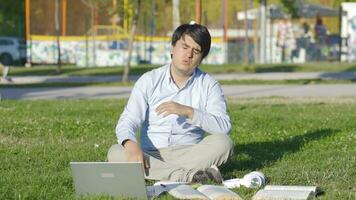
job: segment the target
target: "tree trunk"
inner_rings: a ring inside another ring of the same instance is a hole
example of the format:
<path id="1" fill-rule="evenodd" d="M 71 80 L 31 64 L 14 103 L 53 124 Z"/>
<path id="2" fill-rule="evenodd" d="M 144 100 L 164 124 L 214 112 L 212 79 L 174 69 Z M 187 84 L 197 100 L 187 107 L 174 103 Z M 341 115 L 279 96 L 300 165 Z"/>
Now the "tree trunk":
<path id="1" fill-rule="evenodd" d="M 141 0 L 137 0 L 137 5 L 136 3 L 135 11 L 133 17 L 129 39 L 128 48 L 128 56 L 126 64 L 124 68 L 124 70 L 122 78 L 122 82 L 129 82 L 129 80 L 130 64 L 132 55 L 134 39 L 136 31 L 138 19 L 140 11 L 141 4 Z"/>
<path id="2" fill-rule="evenodd" d="M 92 50 L 92 61 L 90 64 L 90 65 L 95 67 L 96 65 L 96 37 L 95 18 L 95 14 L 97 7 L 97 1 L 95 0 L 81 0 L 83 4 L 90 8 L 91 12 L 90 16 L 91 24 Z M 88 56 L 89 54 L 88 49 L 89 47 L 87 37 L 87 29 L 85 29 L 86 31 L 86 64 L 87 68 L 89 64 L 89 60 L 90 60 Z M 85 26 L 88 26 L 87 25 L 87 17 L 85 17 Z M 84 27 L 86 28 L 88 27 Z"/>

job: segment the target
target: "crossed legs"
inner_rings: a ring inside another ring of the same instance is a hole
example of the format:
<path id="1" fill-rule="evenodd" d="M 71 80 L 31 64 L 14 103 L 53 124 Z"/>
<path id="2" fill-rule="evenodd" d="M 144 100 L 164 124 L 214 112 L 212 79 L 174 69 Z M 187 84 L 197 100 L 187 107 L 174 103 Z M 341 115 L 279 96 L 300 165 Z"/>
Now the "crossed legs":
<path id="1" fill-rule="evenodd" d="M 164 180 L 188 182 L 192 181 L 194 174 L 200 170 L 205 170 L 213 165 L 218 166 L 226 162 L 232 150 L 233 144 L 232 140 L 226 135 L 207 135 L 200 143 L 193 145 L 187 145 L 163 148 L 156 151 L 145 152 L 145 158 L 149 164 L 149 168 L 145 173 L 145 178 L 155 180 Z M 111 147 L 108 152 L 108 162 L 121 162 L 126 161 L 125 150 L 121 145 L 117 144 Z"/>

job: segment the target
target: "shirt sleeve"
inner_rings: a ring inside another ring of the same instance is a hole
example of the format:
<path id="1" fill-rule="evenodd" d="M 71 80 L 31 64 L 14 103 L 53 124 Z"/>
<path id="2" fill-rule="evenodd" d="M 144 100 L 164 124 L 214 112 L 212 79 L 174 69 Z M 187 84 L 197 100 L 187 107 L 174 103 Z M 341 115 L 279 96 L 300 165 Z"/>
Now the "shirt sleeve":
<path id="1" fill-rule="evenodd" d="M 147 84 L 141 77 L 136 83 L 131 93 L 130 97 L 126 106 L 118 121 L 115 132 L 118 140 L 118 144 L 122 144 L 122 142 L 128 139 L 137 142 L 136 135 L 136 131 L 141 125 L 145 119 L 146 113 L 147 108 L 148 108 L 146 91 L 145 89 Z"/>
<path id="2" fill-rule="evenodd" d="M 224 96 L 223 92 L 218 82 L 216 82 L 208 92 L 206 109 L 204 110 L 194 108 L 194 113 L 192 121 L 191 119 L 192 124 L 201 128 L 205 131 L 211 134 L 228 134 L 231 129 L 231 125 L 230 118 L 227 112 L 227 105 Z"/>

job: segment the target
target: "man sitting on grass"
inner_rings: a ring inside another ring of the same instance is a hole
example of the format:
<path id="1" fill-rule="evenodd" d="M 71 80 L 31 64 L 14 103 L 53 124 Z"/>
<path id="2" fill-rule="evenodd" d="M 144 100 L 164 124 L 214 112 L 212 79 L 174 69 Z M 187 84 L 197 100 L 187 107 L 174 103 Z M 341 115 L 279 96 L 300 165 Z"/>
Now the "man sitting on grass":
<path id="1" fill-rule="evenodd" d="M 171 45 L 171 63 L 146 73 L 136 82 L 130 97 L 116 127 L 116 133 L 118 140 L 118 144 L 112 146 L 108 153 L 108 162 L 133 161 L 143 162 L 145 169 L 145 177 L 148 179 L 206 183 L 207 181 L 222 182 L 222 177 L 217 167 L 226 162 L 234 144 L 228 135 L 231 128 L 231 123 L 227 111 L 227 107 L 222 90 L 218 82 L 198 68 L 202 61 L 209 53 L 211 41 L 211 37 L 206 27 L 198 24 L 191 23 L 179 26 L 173 34 Z M 136 139 L 136 131 L 140 126 L 140 145 Z M 204 138 L 205 132 L 211 133 Z"/>

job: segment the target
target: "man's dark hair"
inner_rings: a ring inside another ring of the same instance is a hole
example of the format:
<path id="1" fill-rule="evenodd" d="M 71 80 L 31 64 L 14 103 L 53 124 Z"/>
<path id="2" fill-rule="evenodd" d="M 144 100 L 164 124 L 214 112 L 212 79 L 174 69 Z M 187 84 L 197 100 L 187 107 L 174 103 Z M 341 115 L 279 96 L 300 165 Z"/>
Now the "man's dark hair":
<path id="1" fill-rule="evenodd" d="M 208 54 L 210 49 L 211 43 L 211 38 L 210 34 L 208 30 L 205 26 L 197 24 L 182 24 L 174 31 L 171 44 L 174 46 L 178 40 L 185 36 L 186 35 L 190 36 L 201 48 L 202 54 L 202 59 L 206 57 Z"/>

